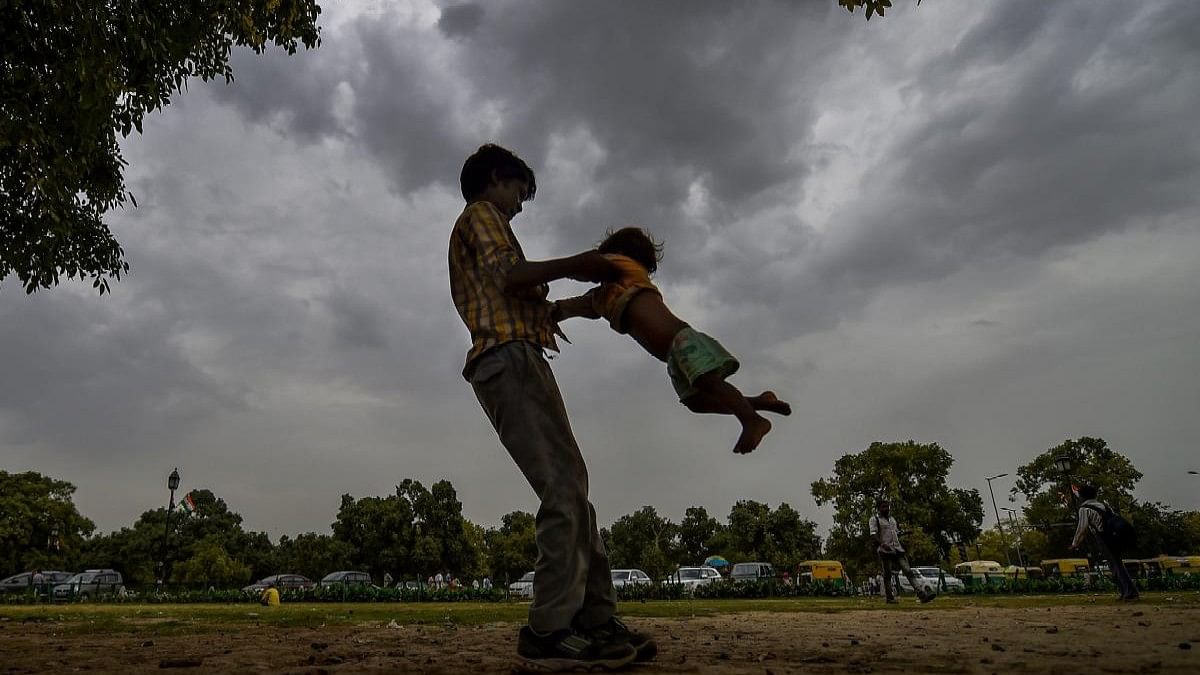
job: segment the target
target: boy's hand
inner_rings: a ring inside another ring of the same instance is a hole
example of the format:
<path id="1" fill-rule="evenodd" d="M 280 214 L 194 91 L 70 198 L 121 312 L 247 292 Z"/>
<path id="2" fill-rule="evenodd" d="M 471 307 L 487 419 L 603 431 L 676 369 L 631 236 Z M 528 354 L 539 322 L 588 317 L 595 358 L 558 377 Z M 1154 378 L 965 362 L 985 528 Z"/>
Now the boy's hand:
<path id="1" fill-rule="evenodd" d="M 574 256 L 572 260 L 572 271 L 568 276 L 573 280 L 592 283 L 602 283 L 615 280 L 619 275 L 619 270 L 615 264 L 596 251 L 588 251 Z"/>

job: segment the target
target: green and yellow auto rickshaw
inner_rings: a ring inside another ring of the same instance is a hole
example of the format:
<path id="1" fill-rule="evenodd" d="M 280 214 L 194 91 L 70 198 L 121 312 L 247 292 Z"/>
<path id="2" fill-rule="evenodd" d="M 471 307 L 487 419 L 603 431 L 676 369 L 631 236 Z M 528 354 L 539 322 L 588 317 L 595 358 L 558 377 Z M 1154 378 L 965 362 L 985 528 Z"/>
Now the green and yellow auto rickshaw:
<path id="1" fill-rule="evenodd" d="M 834 560 L 809 560 L 799 563 L 796 569 L 798 581 L 811 583 L 824 584 L 840 589 L 845 590 L 849 588 L 849 579 L 841 562 Z"/>
<path id="2" fill-rule="evenodd" d="M 980 586 L 991 583 L 1000 583 L 1005 579 L 1004 568 L 997 561 L 983 560 L 962 562 L 954 567 L 954 576 L 961 580 L 965 586 Z"/>
<path id="3" fill-rule="evenodd" d="M 1085 558 L 1069 558 L 1067 559 L 1051 559 L 1041 561 L 1041 568 L 1047 578 L 1064 577 L 1088 577 L 1090 573 L 1090 568 L 1089 561 Z"/>

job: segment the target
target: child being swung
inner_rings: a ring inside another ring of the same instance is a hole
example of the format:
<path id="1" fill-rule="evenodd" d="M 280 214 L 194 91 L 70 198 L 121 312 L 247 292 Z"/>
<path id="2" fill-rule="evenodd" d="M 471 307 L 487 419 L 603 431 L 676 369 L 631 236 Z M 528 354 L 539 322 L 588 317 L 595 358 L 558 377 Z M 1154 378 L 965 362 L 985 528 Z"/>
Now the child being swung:
<path id="1" fill-rule="evenodd" d="M 681 402 L 693 412 L 735 415 L 742 425 L 742 431 L 733 449 L 734 453 L 748 453 L 755 449 L 773 425 L 758 410 L 789 416 L 792 408 L 769 390 L 748 398 L 725 379 L 739 369 L 739 362 L 713 338 L 696 330 L 673 314 L 665 304 L 659 291 L 650 280 L 649 275 L 656 271 L 662 247 L 640 228 L 626 227 L 609 234 L 597 249 L 620 269 L 620 277 L 615 281 L 604 283 L 592 291 L 594 309 L 619 333 L 627 333 L 653 356 L 666 363 L 669 376 Z"/>

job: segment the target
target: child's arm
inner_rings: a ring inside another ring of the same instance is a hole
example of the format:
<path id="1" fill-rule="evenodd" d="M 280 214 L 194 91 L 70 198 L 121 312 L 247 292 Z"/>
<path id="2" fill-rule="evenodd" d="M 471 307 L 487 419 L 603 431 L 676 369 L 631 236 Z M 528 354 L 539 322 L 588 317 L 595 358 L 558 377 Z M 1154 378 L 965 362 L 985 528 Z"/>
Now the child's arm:
<path id="1" fill-rule="evenodd" d="M 561 279 L 568 278 L 584 282 L 599 283 L 616 279 L 619 274 L 619 269 L 601 254 L 595 251 L 587 251 L 569 257 L 540 261 L 520 261 L 513 265 L 506 274 L 504 288 L 508 291 L 544 284 Z"/>
<path id="2" fill-rule="evenodd" d="M 568 318 L 576 317 L 592 319 L 597 319 L 601 316 L 596 310 L 593 303 L 594 288 L 583 295 L 569 298 L 560 299 L 554 302 L 554 310 L 552 317 L 555 322 L 560 322 Z"/>

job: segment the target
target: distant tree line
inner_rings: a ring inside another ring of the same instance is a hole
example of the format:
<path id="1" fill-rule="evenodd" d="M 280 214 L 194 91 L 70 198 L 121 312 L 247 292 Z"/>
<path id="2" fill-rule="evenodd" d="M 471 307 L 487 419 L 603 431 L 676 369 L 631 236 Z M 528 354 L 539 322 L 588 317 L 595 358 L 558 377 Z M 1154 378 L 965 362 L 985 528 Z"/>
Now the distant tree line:
<path id="1" fill-rule="evenodd" d="M 71 498 L 75 486 L 35 473 L 0 473 L 0 577 L 33 569 L 117 568 L 131 586 L 152 586 L 165 559 L 169 583 L 198 587 L 233 587 L 276 573 L 297 573 L 316 579 L 331 571 L 350 569 L 368 571 L 378 583 L 385 573 L 398 580 L 422 578 L 445 570 L 465 580 L 490 576 L 498 582 L 514 580 L 533 568 L 536 556 L 534 515 L 520 510 L 505 514 L 497 526 L 483 527 L 465 518 L 454 487 L 444 479 L 427 488 L 417 480 L 405 479 L 386 497 L 343 496 L 330 532 L 282 536 L 275 542 L 265 533 L 244 529 L 243 518 L 209 489 L 190 490 L 195 514 L 171 513 L 169 525 L 165 507 L 144 511 L 132 525 L 106 534 L 94 534 L 95 525 L 76 510 Z M 708 555 L 793 562 L 819 554 L 821 544 L 814 525 L 785 503 L 774 509 L 756 501 L 741 501 L 732 507 L 727 523 L 720 523 L 702 508 L 691 508 L 680 525 L 658 515 L 650 505 L 622 518 L 602 531 L 615 567 L 638 567 L 655 576 L 664 576 L 681 564 L 698 564 Z"/>
<path id="2" fill-rule="evenodd" d="M 1181 512 L 1161 503 L 1135 500 L 1131 491 L 1141 476 L 1130 461 L 1100 439 L 1083 437 L 1051 448 L 1019 468 L 1013 494 L 1021 493 L 1027 501 L 1021 515 L 1005 523 L 1005 529 L 980 530 L 985 508 L 978 490 L 949 487 L 946 480 L 954 458 L 937 444 L 879 443 L 839 458 L 831 476 L 812 482 L 810 490 L 818 506 L 833 506 L 835 523 L 824 542 L 814 524 L 785 502 L 774 508 L 754 500 L 737 501 L 722 522 L 702 507 L 689 507 L 678 524 L 645 505 L 601 530 L 614 568 L 636 567 L 661 578 L 680 565 L 694 565 L 715 554 L 731 561 L 767 561 L 786 571 L 807 558 L 841 559 L 852 576 L 875 572 L 877 565 L 866 528 L 876 497 L 890 497 L 913 562 L 950 564 L 967 559 L 1019 560 L 1066 557 L 1075 519 L 1068 486 L 1085 483 L 1097 486 L 1103 499 L 1128 516 L 1138 530 L 1138 546 L 1129 555 L 1142 557 L 1200 552 L 1200 512 Z M 330 531 L 271 539 L 266 533 L 244 529 L 243 518 L 209 489 L 190 490 L 196 512 L 167 514 L 165 507 L 144 511 L 132 525 L 102 535 L 73 505 L 74 485 L 33 472 L 0 474 L 0 577 L 34 569 L 115 568 L 131 586 L 152 586 L 164 560 L 169 583 L 199 587 L 234 587 L 274 573 L 297 573 L 316 579 L 333 570 L 359 569 L 379 580 L 387 573 L 395 579 L 425 578 L 441 570 L 468 579 L 490 576 L 499 584 L 532 569 L 536 558 L 534 515 L 521 510 L 505 514 L 497 525 L 484 527 L 465 518 L 453 484 L 443 479 L 428 487 L 408 478 L 384 497 L 343 495 Z M 1067 456 L 1073 467 L 1068 477 L 1055 472 L 1054 459 Z"/>

